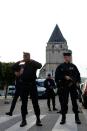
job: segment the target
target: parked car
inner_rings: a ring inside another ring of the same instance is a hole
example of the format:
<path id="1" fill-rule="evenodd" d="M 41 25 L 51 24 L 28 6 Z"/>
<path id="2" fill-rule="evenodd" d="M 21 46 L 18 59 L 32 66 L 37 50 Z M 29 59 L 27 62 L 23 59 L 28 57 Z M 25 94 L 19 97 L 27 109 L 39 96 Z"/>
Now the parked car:
<path id="1" fill-rule="evenodd" d="M 83 82 L 85 83 L 82 83 L 80 87 L 82 92 L 82 104 L 86 109 L 87 107 L 87 81 Z"/>
<path id="2" fill-rule="evenodd" d="M 9 85 L 8 88 L 8 95 L 9 95 L 13 96 L 15 92 L 15 85 Z"/>
<path id="3" fill-rule="evenodd" d="M 0 90 L 0 96 L 4 96 L 5 95 L 4 90 Z"/>
<path id="4" fill-rule="evenodd" d="M 37 79 L 36 82 L 38 94 L 38 98 L 46 98 L 47 97 L 46 92 L 46 88 L 44 86 L 44 80 L 46 79 Z"/>

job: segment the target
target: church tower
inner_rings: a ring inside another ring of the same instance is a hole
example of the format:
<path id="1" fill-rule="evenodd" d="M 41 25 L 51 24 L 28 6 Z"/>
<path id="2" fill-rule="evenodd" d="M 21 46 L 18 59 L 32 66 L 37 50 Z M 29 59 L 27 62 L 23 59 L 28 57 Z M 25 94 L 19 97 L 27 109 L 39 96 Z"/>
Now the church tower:
<path id="1" fill-rule="evenodd" d="M 46 78 L 47 74 L 50 73 L 51 73 L 51 74 L 54 78 L 55 74 L 55 71 L 57 66 L 64 62 L 63 56 L 63 52 L 67 51 L 68 49 L 67 42 L 63 36 L 58 26 L 59 25 L 56 25 L 53 31 L 51 36 L 50 37 L 50 38 L 47 43 L 46 50 L 46 63 L 42 68 L 40 71 L 39 77 L 44 78 Z"/>

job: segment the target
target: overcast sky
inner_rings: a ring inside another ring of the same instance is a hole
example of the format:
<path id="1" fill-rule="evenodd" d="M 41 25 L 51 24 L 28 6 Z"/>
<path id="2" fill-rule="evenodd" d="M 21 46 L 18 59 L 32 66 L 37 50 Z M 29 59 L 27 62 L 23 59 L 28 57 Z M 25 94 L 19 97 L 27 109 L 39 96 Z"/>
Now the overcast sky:
<path id="1" fill-rule="evenodd" d="M 34 59 L 40 62 L 44 65 L 45 61 L 45 51 L 46 45 L 54 28 L 57 23 L 63 35 L 67 41 L 68 46 L 73 52 L 73 62 L 76 64 L 80 71 L 82 76 L 86 76 L 87 74 L 87 58 L 86 60 L 87 52 L 87 0 L 0 0 L 0 61 L 9 62 L 16 61 L 22 59 L 22 52 L 25 51 L 30 52 L 31 54 L 32 59 Z"/>

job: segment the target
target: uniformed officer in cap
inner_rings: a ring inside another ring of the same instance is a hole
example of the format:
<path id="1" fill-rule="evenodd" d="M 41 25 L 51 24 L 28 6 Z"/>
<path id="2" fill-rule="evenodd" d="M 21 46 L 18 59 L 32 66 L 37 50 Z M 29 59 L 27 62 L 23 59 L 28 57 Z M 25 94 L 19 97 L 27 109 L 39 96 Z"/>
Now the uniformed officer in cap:
<path id="1" fill-rule="evenodd" d="M 69 49 L 66 53 L 65 51 L 63 55 L 64 57 L 64 63 L 60 64 L 56 69 L 55 75 L 55 79 L 58 89 L 59 97 L 61 108 L 62 118 L 60 124 L 64 124 L 66 121 L 66 114 L 68 110 L 68 104 L 69 92 L 70 94 L 72 103 L 72 107 L 73 111 L 75 114 L 75 121 L 77 124 L 81 124 L 78 113 L 77 97 L 77 89 L 81 80 L 80 75 L 80 74 L 77 68 L 72 62 L 72 53 Z"/>
<path id="2" fill-rule="evenodd" d="M 32 102 L 34 110 L 36 117 L 36 125 L 38 126 L 42 126 L 40 118 L 40 110 L 38 102 L 38 97 L 36 83 L 36 72 L 38 68 L 39 70 L 42 66 L 41 63 L 40 63 L 36 61 L 31 59 L 30 57 L 30 53 L 24 52 L 23 55 L 23 60 L 24 64 L 23 73 L 21 75 L 22 86 L 21 89 L 21 97 L 20 95 L 22 102 L 21 111 L 22 117 L 22 121 L 20 125 L 22 127 L 26 125 L 27 124 L 26 120 L 27 108 L 28 97 L 29 93 L 32 101 Z M 21 61 L 20 60 L 19 65 L 21 62 Z"/>
<path id="3" fill-rule="evenodd" d="M 52 78 L 50 73 L 49 73 L 45 81 L 44 82 L 44 87 L 46 88 L 47 96 L 47 104 L 49 111 L 51 111 L 50 100 L 52 99 L 53 110 L 56 111 L 58 110 L 55 108 L 55 94 L 54 89 L 56 88 L 54 80 Z"/>

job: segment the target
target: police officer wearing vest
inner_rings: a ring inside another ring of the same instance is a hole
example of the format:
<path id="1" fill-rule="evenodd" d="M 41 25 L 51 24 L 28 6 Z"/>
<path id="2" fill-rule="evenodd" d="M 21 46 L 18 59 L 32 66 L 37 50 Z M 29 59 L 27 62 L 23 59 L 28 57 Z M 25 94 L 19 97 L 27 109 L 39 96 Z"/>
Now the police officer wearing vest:
<path id="1" fill-rule="evenodd" d="M 81 124 L 78 113 L 77 97 L 78 93 L 77 95 L 77 89 L 79 86 L 80 80 L 81 82 L 80 74 L 76 66 L 76 64 L 75 66 L 72 62 L 72 54 L 71 50 L 66 51 L 68 52 L 64 52 L 63 57 L 64 55 L 64 63 L 60 64 L 56 69 L 55 75 L 55 79 L 58 89 L 59 98 L 61 107 L 62 118 L 60 124 L 65 124 L 66 120 L 66 114 L 68 110 L 68 101 L 69 95 L 70 93 L 72 103 L 72 107 L 73 111 L 75 114 L 75 121 L 77 124 Z"/>

